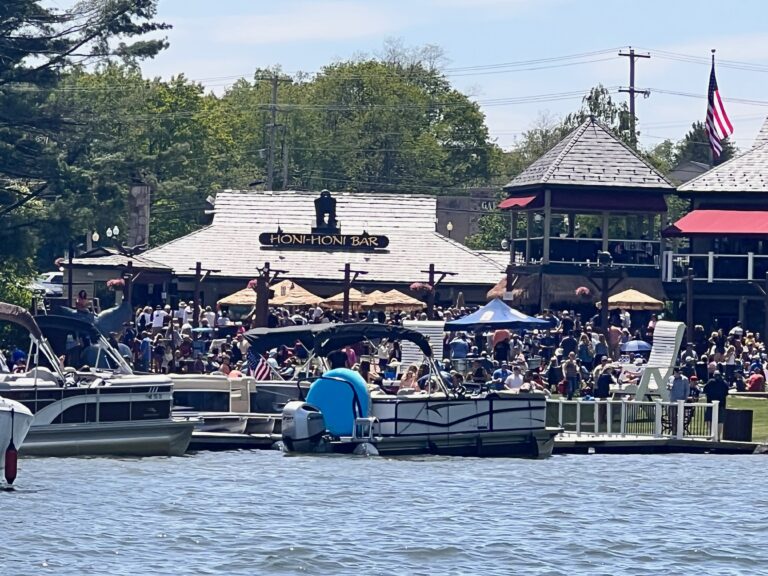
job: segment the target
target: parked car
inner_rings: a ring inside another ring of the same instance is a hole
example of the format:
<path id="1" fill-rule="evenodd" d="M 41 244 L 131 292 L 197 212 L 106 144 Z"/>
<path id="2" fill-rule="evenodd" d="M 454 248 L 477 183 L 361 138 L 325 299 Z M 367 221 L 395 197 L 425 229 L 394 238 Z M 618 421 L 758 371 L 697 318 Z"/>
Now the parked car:
<path id="1" fill-rule="evenodd" d="M 53 271 L 40 274 L 35 281 L 28 286 L 29 289 L 37 293 L 42 293 L 47 297 L 63 296 L 63 272 L 59 271 Z"/>

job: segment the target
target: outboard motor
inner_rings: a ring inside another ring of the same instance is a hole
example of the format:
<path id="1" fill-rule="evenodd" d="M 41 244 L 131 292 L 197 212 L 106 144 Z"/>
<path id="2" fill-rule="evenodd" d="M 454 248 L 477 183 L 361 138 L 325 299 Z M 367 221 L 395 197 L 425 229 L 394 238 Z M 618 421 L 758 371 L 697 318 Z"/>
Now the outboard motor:
<path id="1" fill-rule="evenodd" d="M 307 403 L 300 401 L 291 401 L 285 405 L 282 414 L 282 440 L 287 451 L 296 452 L 312 452 L 317 451 L 326 432 L 326 427 L 323 415 L 318 409 Z"/>

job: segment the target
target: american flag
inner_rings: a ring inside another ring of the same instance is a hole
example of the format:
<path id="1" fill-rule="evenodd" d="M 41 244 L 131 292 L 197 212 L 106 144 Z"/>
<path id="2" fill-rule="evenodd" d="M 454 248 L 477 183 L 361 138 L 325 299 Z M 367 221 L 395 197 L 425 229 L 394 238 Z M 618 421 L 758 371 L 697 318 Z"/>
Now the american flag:
<path id="1" fill-rule="evenodd" d="M 722 152 L 722 148 L 721 141 L 734 132 L 734 130 L 725 110 L 718 88 L 715 72 L 714 54 L 713 53 L 708 93 L 708 101 L 706 125 L 706 130 L 714 158 L 719 157 Z"/>
<path id="2" fill-rule="evenodd" d="M 263 355 L 255 353 L 253 350 L 249 349 L 247 353 L 247 363 L 252 376 L 257 381 L 269 380 L 271 372 L 269 365 Z"/>

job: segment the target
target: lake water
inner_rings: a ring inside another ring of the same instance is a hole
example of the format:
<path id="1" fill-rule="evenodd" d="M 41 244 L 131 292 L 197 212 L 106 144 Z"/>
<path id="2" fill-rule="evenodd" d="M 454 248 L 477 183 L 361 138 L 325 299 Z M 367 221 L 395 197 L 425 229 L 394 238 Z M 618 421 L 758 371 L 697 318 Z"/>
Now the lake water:
<path id="1" fill-rule="evenodd" d="M 0 544 L 0 575 L 5 576 L 45 574 L 68 575 L 97 575 L 383 574 L 768 574 L 768 500 L 763 489 L 767 459 L 763 456 L 668 455 L 664 456 L 557 456 L 545 461 L 427 457 L 406 459 L 292 456 L 258 451 L 196 454 L 180 458 L 116 459 L 24 459 L 16 492 L 0 494 L 3 534 Z"/>

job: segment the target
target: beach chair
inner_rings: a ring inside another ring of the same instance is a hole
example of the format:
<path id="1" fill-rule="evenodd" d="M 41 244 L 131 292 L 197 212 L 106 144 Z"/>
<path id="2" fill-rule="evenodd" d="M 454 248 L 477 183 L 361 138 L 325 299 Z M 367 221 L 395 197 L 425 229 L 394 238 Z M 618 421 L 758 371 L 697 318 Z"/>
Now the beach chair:
<path id="1" fill-rule="evenodd" d="M 685 324 L 681 322 L 657 321 L 654 331 L 652 348 L 648 362 L 644 365 L 644 369 L 637 386 L 629 386 L 623 391 L 628 394 L 634 394 L 637 400 L 644 400 L 649 393 L 653 392 L 659 395 L 663 401 L 669 401 L 669 392 L 667 385 L 672 374 L 685 333 Z"/>

